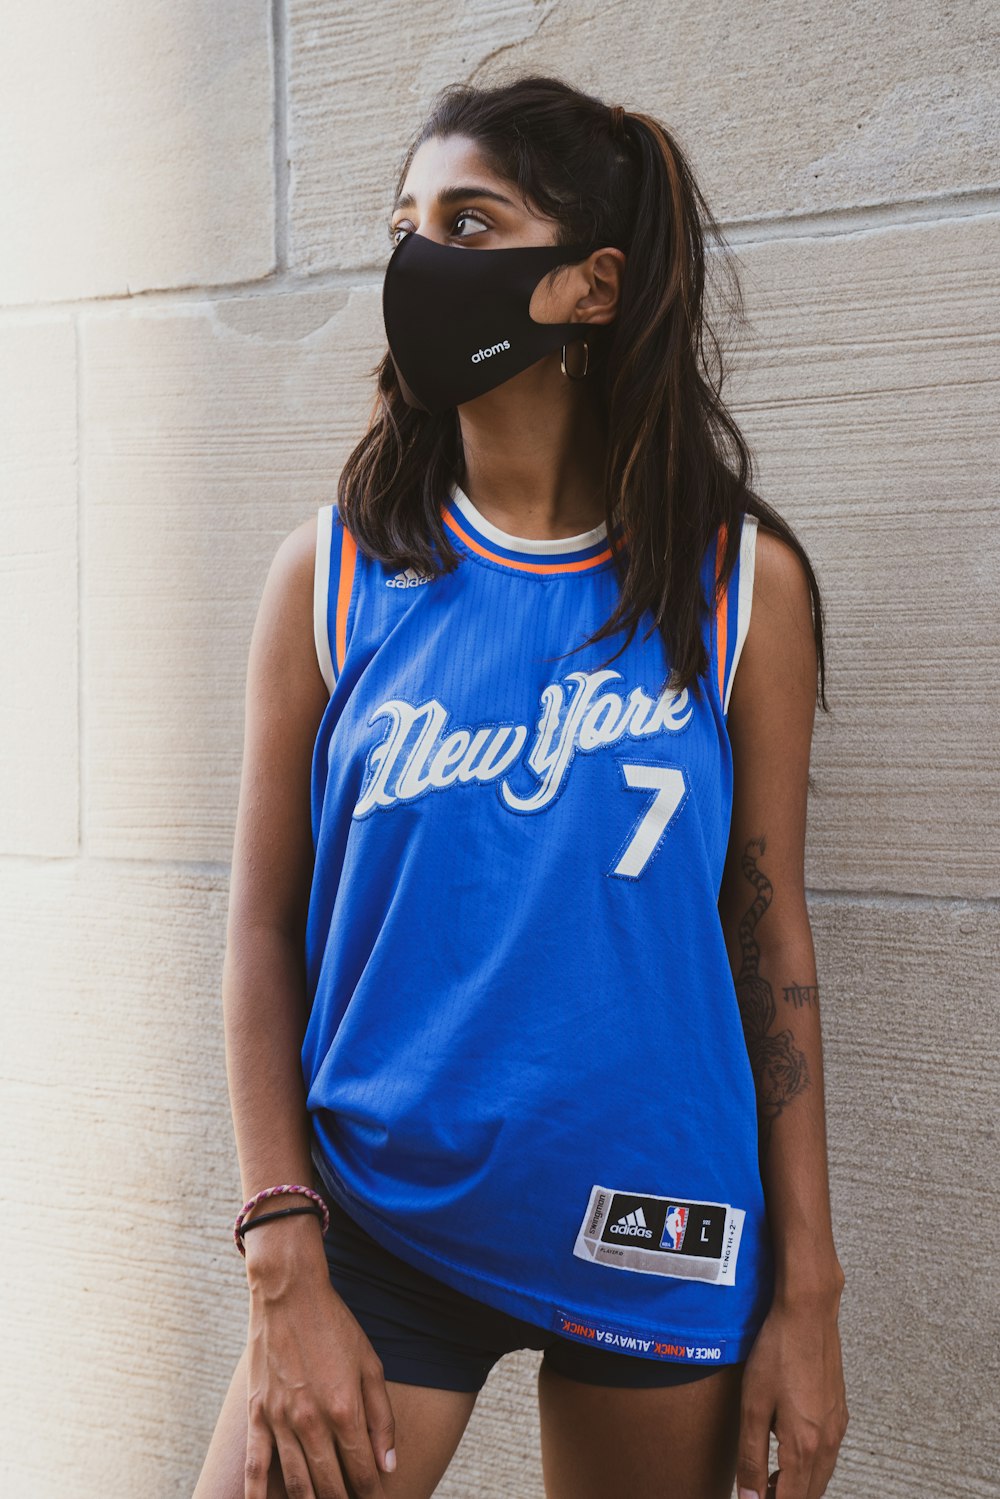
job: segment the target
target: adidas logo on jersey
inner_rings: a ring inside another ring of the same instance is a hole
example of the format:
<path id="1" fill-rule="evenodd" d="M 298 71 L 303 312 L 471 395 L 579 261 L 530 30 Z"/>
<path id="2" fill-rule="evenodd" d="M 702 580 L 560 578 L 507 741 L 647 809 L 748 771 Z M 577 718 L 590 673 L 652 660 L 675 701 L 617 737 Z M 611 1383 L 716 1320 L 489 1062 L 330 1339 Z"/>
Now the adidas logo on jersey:
<path id="1" fill-rule="evenodd" d="M 639 1208 L 625 1215 L 609 1228 L 612 1233 L 633 1237 L 640 1237 L 653 1238 L 652 1232 L 647 1225 L 641 1205 Z"/>
<path id="2" fill-rule="evenodd" d="M 419 585 L 432 581 L 431 576 L 418 574 L 414 568 L 408 567 L 386 580 L 386 586 L 405 588 Z"/>

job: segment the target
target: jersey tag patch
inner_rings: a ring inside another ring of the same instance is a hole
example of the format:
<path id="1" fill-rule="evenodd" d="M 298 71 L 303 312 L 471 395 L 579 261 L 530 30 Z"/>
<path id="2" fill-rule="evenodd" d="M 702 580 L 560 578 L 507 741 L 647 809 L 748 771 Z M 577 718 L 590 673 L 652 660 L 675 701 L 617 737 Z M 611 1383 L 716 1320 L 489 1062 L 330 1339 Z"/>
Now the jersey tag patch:
<path id="1" fill-rule="evenodd" d="M 735 1285 L 735 1271 L 746 1210 L 719 1203 L 696 1202 L 676 1197 L 628 1193 L 594 1185 L 573 1249 L 573 1255 L 619 1269 L 699 1280 L 721 1285 Z"/>
<path id="2" fill-rule="evenodd" d="M 726 1340 L 713 1338 L 706 1341 L 686 1335 L 666 1333 L 656 1335 L 631 1333 L 626 1326 L 575 1314 L 557 1307 L 550 1326 L 563 1336 L 614 1352 L 660 1360 L 693 1363 L 723 1363 Z"/>

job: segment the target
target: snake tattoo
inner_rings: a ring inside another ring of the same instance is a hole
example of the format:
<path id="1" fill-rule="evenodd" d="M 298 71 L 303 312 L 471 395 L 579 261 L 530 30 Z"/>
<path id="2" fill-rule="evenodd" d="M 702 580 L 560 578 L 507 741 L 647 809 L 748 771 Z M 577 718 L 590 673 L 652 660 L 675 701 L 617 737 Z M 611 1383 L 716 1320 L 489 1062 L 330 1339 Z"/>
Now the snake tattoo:
<path id="1" fill-rule="evenodd" d="M 772 901 L 773 887 L 758 865 L 758 857 L 766 853 L 766 839 L 762 835 L 747 843 L 741 862 L 743 873 L 756 892 L 753 902 L 742 917 L 738 926 L 741 960 L 735 984 L 749 1057 L 757 1088 L 761 1160 L 765 1157 L 769 1147 L 773 1122 L 792 1099 L 809 1085 L 810 1079 L 805 1055 L 796 1047 L 793 1033 L 787 1029 L 773 1031 L 777 1010 L 771 985 L 760 971 L 760 949 L 753 933 Z M 815 994 L 815 985 L 807 992 Z"/>

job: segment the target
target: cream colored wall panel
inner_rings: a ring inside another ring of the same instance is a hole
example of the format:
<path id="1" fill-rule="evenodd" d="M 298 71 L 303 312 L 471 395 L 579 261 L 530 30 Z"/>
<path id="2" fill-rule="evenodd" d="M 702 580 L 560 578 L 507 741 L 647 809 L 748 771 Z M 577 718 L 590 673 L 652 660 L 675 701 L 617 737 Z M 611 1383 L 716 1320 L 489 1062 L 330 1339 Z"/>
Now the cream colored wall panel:
<path id="1" fill-rule="evenodd" d="M 86 861 L 0 863 L 0 895 L 4 912 L 4 997 L 0 1009 L 0 1162 L 4 1227 L 0 1303 L 5 1353 L 0 1362 L 0 1492 L 35 1499 L 109 1499 L 136 1494 L 190 1494 L 226 1385 L 246 1336 L 246 1272 L 230 1235 L 241 1189 L 226 1088 L 221 986 L 228 882 L 224 877 Z"/>
<path id="2" fill-rule="evenodd" d="M 79 809 L 78 735 L 76 380 L 75 333 L 69 319 L 0 327 L 0 599 L 0 780 L 0 852 L 56 856 L 71 854 L 77 850 Z"/>
<path id="3" fill-rule="evenodd" d="M 826 1060 L 827 1106 L 835 1238 L 846 1276 L 841 1322 L 851 1420 L 830 1497 L 839 1499 L 902 1499 L 921 1490 L 950 1499 L 993 1499 L 997 1492 L 995 1449 L 996 1392 L 1000 1373 L 996 1335 L 996 1244 L 1000 1235 L 1000 1205 L 995 1188 L 997 1099 L 1000 1094 L 1000 1003 L 995 976 L 1000 962 L 1000 914 L 996 906 L 926 900 L 857 902 L 817 897 L 810 908 L 816 942 Z"/>
<path id="4" fill-rule="evenodd" d="M 160 315 L 88 315 L 83 321 L 85 469 L 84 588 L 87 793 L 87 846 L 91 852 L 143 858 L 230 859 L 242 752 L 245 677 L 250 635 L 268 568 L 282 537 L 335 495 L 340 466 L 364 430 L 375 386 L 365 376 L 376 350 L 379 302 L 374 292 L 343 290 L 247 298 L 197 304 Z"/>
<path id="5" fill-rule="evenodd" d="M 397 166 L 436 89 L 455 80 L 489 84 L 521 70 L 554 72 L 609 101 L 656 113 L 678 134 L 714 210 L 727 220 L 758 219 L 917 199 L 949 192 L 996 187 L 1000 107 L 1000 47 L 991 0 L 971 0 L 950 10 L 889 0 L 876 7 L 802 6 L 789 0 L 770 6 L 640 0 L 625 9 L 570 0 L 504 4 L 475 0 L 456 7 L 443 0 L 425 0 L 418 6 L 398 0 L 372 7 L 289 0 L 290 263 L 302 269 L 381 263 L 388 252 L 385 228 Z"/>
<path id="6" fill-rule="evenodd" d="M 274 266 L 273 77 L 269 5 L 263 0 L 192 0 L 179 5 L 168 0 L 75 4 L 70 0 L 38 0 L 33 5 L 5 6 L 0 64 L 0 92 L 9 126 L 0 136 L 0 288 L 7 304 L 133 294 L 151 288 L 215 285 L 265 276 Z"/>
<path id="7" fill-rule="evenodd" d="M 509 57 L 519 56 L 528 37 L 559 13 L 558 0 L 504 0 L 503 5 L 474 0 L 456 6 L 447 0 L 421 0 L 417 5 L 391 0 L 376 7 L 358 4 L 330 5 L 317 0 L 289 0 L 287 8 L 289 204 L 288 217 L 288 265 L 298 271 L 384 263 L 391 250 L 387 227 L 396 172 L 420 112 L 420 103 L 444 83 L 470 77 L 489 55 L 502 50 Z"/>
<path id="8" fill-rule="evenodd" d="M 19 310 L 0 320 L 0 629 L 4 640 L 0 836 L 0 1194 L 3 1200 L 0 1492 L 45 1499 L 190 1494 L 246 1335 L 246 1272 L 230 1236 L 240 1185 L 226 1083 L 221 981 L 249 638 L 267 569 L 282 536 L 334 496 L 341 464 L 366 426 L 383 339 L 379 274 L 391 249 L 385 226 L 398 163 L 437 88 L 458 79 L 489 83 L 528 69 L 562 74 L 610 100 L 657 112 L 677 133 L 719 218 L 739 225 L 744 284 L 760 343 L 739 355 L 729 401 L 760 457 L 759 488 L 799 530 L 825 589 L 831 718 L 817 713 L 806 871 L 821 988 L 834 1231 L 847 1278 L 841 1317 L 851 1421 L 828 1499 L 991 1499 L 996 1493 L 995 1191 L 1000 877 L 996 712 L 991 700 L 1000 650 L 997 426 L 998 52 L 994 7 L 984 0 L 943 9 L 888 0 L 875 8 L 634 3 L 627 11 L 566 0 L 361 5 L 305 0 L 95 6 L 47 0 L 4 16 L 0 88 L 13 127 L 0 134 L 0 300 L 13 307 L 86 299 L 76 321 Z M 542 1499 L 536 1381 L 540 1353 L 524 1349 L 493 1370 L 441 1490 L 441 1499 Z M 296 292 L 272 278 L 277 240 L 293 278 L 333 269 L 337 286 Z M 265 280 L 257 295 L 225 294 L 244 280 Z M 792 238 L 803 214 L 824 232 Z"/>
<path id="9" fill-rule="evenodd" d="M 818 785 L 810 805 L 806 880 L 812 887 L 986 896 L 1000 892 L 1000 752 L 993 681 L 1000 648 L 1000 539 L 996 525 L 1000 447 L 996 417 L 1000 387 L 1000 291 L 994 268 L 1000 258 L 1000 218 L 994 216 L 844 236 L 762 243 L 741 249 L 748 303 L 758 343 L 738 361 L 732 407 L 760 457 L 759 491 L 793 524 L 814 562 L 827 607 L 830 716 L 817 712 L 812 768 Z"/>

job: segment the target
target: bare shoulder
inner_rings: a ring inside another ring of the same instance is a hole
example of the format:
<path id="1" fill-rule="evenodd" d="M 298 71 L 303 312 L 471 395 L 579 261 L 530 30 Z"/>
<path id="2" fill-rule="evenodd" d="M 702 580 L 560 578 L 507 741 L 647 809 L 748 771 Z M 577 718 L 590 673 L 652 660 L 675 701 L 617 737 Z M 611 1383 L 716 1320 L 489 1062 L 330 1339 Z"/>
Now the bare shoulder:
<path id="1" fill-rule="evenodd" d="M 781 536 L 758 522 L 756 539 L 752 599 L 746 638 L 731 697 L 729 719 L 731 733 L 766 714 L 786 711 L 795 703 L 810 720 L 816 690 L 818 665 L 809 577 L 799 553 Z"/>
<path id="2" fill-rule="evenodd" d="M 314 516 L 296 526 L 279 540 L 269 565 L 252 632 L 247 669 L 243 760 L 234 850 L 230 914 L 230 930 L 272 928 L 300 939 L 307 908 L 312 862 L 309 791 L 312 751 L 328 697 L 314 648 L 312 599 L 317 523 Z"/>
<path id="3" fill-rule="evenodd" d="M 812 628 L 811 601 L 808 575 L 798 552 L 782 537 L 758 522 L 755 549 L 754 585 L 751 624 L 758 609 L 769 616 L 783 619 L 784 623 Z"/>
<path id="4" fill-rule="evenodd" d="M 318 529 L 317 514 L 313 513 L 296 526 L 283 537 L 276 549 L 271 563 L 270 572 L 278 575 L 286 588 L 299 589 L 306 587 L 311 592 L 315 565 Z"/>
<path id="5" fill-rule="evenodd" d="M 260 599 L 251 648 L 252 678 L 256 685 L 284 683 L 286 693 L 293 682 L 304 694 L 312 712 L 322 703 L 325 688 L 317 661 L 314 640 L 314 586 L 318 529 L 317 516 L 314 512 L 282 537 L 273 554 Z"/>

